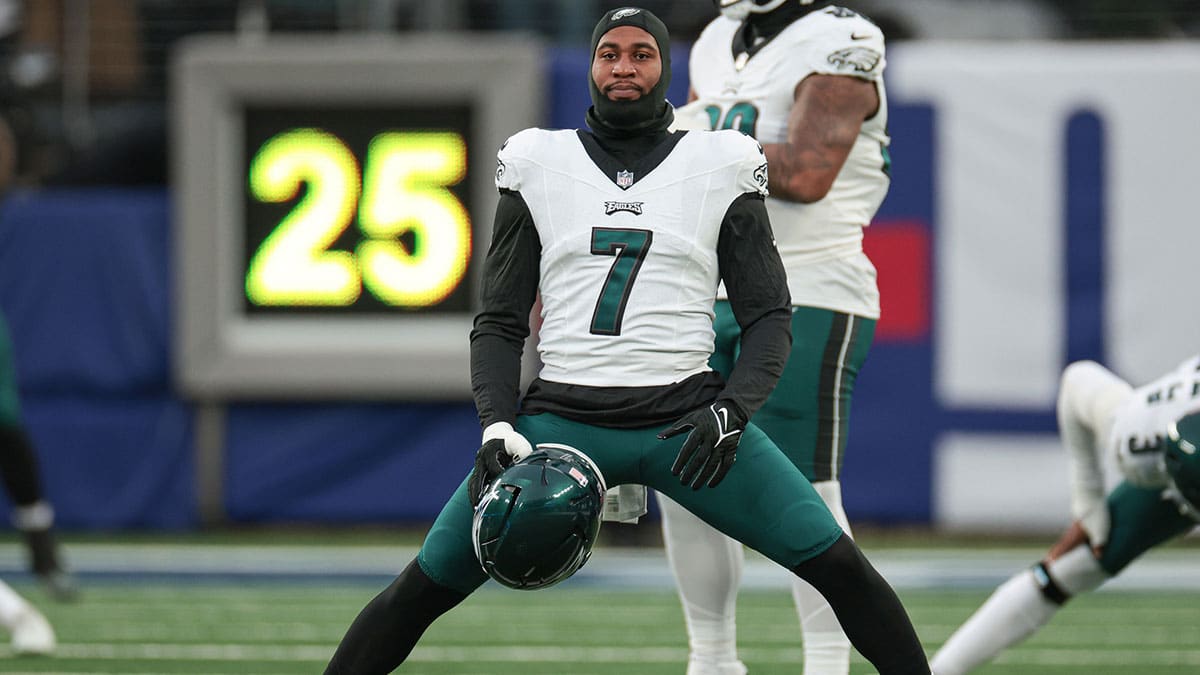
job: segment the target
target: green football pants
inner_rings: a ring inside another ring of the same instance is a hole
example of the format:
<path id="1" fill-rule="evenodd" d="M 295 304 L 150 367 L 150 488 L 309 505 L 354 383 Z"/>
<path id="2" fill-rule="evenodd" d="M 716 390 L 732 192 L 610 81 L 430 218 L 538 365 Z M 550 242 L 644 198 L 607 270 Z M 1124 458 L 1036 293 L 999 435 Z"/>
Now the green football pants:
<path id="1" fill-rule="evenodd" d="M 20 413 L 16 384 L 16 376 L 9 334 L 4 318 L 0 314 L 0 426 L 7 426 L 14 427 L 19 425 Z"/>
<path id="2" fill-rule="evenodd" d="M 1163 542 L 1186 533 L 1197 525 L 1196 521 L 1180 512 L 1175 502 L 1162 498 L 1162 488 L 1140 488 L 1123 481 L 1110 494 L 1107 500 L 1111 526 L 1108 542 L 1100 559 L 1100 565 L 1107 573 L 1114 576 L 1140 555 Z"/>
<path id="3" fill-rule="evenodd" d="M 742 435 L 735 463 L 718 487 L 695 490 L 685 486 L 669 471 L 686 436 L 658 440 L 659 428 L 628 430 L 600 428 L 546 413 L 519 416 L 516 429 L 532 443 L 560 443 L 581 450 L 597 464 L 608 487 L 629 483 L 642 484 L 665 494 L 724 533 L 748 545 L 789 570 L 823 552 L 842 535 L 842 531 L 812 486 L 761 430 L 750 424 Z M 440 513 L 425 540 L 418 557 L 422 570 L 435 582 L 466 594 L 472 592 L 487 579 L 474 553 L 472 538 L 472 511 L 464 480 Z"/>
<path id="4" fill-rule="evenodd" d="M 774 391 L 752 419 L 812 482 L 840 479 L 847 437 L 851 399 L 857 376 L 867 356 L 874 334 L 876 321 L 859 316 L 810 307 L 793 307 L 792 322 L 793 345 L 785 370 Z M 709 365 L 727 378 L 740 352 L 740 330 L 727 301 L 718 301 L 715 307 L 714 327 L 717 342 Z"/>

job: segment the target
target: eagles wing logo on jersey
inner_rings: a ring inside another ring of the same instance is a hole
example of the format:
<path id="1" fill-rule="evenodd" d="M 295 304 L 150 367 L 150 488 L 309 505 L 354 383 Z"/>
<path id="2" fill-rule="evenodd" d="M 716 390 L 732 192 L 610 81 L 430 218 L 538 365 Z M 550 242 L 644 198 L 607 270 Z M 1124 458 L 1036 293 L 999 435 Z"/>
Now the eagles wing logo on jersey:
<path id="1" fill-rule="evenodd" d="M 637 215 L 642 215 L 644 202 L 629 202 L 607 201 L 604 202 L 605 210 L 605 215 L 611 215 L 618 212 L 628 212 Z"/>
<path id="2" fill-rule="evenodd" d="M 858 72 L 866 73 L 874 70 L 881 60 L 881 55 L 873 50 L 861 47 L 854 47 L 837 51 L 829 55 L 827 59 L 829 63 L 841 69 L 852 69 Z"/>
<path id="3" fill-rule="evenodd" d="M 496 182 L 500 182 L 504 175 L 506 169 L 505 165 L 501 160 L 497 159 L 497 166 L 496 170 L 495 177 Z"/>
<path id="4" fill-rule="evenodd" d="M 632 186 L 634 179 L 634 175 L 631 171 L 621 170 L 616 175 L 616 184 L 623 189 L 627 189 Z"/>
<path id="5" fill-rule="evenodd" d="M 764 163 L 754 170 L 753 175 L 754 180 L 760 187 L 764 189 L 767 187 L 768 179 L 768 167 L 767 163 Z"/>

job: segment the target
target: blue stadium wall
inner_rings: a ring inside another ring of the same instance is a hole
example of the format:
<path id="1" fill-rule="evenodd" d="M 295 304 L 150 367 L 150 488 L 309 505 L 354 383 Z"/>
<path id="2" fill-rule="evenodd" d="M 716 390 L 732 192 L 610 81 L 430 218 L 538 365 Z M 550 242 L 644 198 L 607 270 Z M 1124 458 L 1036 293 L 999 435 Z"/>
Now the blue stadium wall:
<path id="1" fill-rule="evenodd" d="M 171 249 L 170 196 L 164 189 L 19 191 L 7 197 L 0 212 L 0 305 L 12 330 L 24 416 L 38 450 L 48 491 L 64 527 L 80 529 L 189 529 L 200 525 L 193 438 L 195 404 L 176 395 L 171 380 Z M 857 385 L 844 477 L 846 506 L 852 520 L 888 524 L 923 524 L 935 521 L 936 455 L 940 439 L 960 434 L 1045 437 L 1054 435 L 1053 396 L 1017 405 L 955 404 L 936 391 L 939 206 L 935 188 L 939 175 L 940 111 L 931 98 L 915 95 L 891 104 L 893 185 L 866 243 L 879 269 L 885 309 L 876 341 Z M 228 405 L 224 508 L 236 523 L 315 522 L 428 522 L 470 468 L 480 432 L 470 401 L 434 403 L 286 403 L 263 401 Z M 1048 372 L 1082 356 L 1105 360 L 1106 284 L 1104 190 L 1102 116 L 1084 115 L 1064 120 L 1063 148 L 1066 203 L 1056 226 L 1071 237 L 1061 260 L 1062 338 Z M 584 78 L 587 54 L 560 50 L 551 62 L 549 127 L 578 127 L 589 102 Z M 678 52 L 671 100 L 686 99 L 686 52 Z"/>

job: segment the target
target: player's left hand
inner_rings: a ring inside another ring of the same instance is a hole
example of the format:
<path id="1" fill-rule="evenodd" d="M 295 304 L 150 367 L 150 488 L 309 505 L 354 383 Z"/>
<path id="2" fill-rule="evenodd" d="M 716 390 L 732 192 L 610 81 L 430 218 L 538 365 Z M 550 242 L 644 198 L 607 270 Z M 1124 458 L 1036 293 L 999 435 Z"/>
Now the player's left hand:
<path id="1" fill-rule="evenodd" d="M 691 412 L 657 435 L 659 439 L 665 440 L 685 432 L 689 433 L 671 469 L 673 475 L 680 477 L 681 483 L 697 491 L 701 486 L 716 487 L 723 479 L 735 461 L 736 450 L 746 423 L 737 407 L 728 401 L 718 401 L 710 405 Z"/>

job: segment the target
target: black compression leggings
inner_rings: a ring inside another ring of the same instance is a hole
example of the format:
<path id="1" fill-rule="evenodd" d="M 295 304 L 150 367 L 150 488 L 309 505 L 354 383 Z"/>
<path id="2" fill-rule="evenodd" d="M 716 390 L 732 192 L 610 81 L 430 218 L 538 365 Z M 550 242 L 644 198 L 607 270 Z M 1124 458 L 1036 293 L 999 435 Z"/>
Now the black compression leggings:
<path id="1" fill-rule="evenodd" d="M 20 427 L 0 424 L 0 479 L 13 503 L 19 506 L 29 506 L 42 499 L 42 492 L 38 464 L 28 437 Z"/>
<path id="2" fill-rule="evenodd" d="M 464 600 L 466 595 L 435 583 L 422 571 L 415 558 L 392 584 L 367 604 L 359 614 L 346 633 L 325 671 L 326 675 L 386 675 L 402 664 L 424 632 L 435 619 Z"/>
<path id="3" fill-rule="evenodd" d="M 816 588 L 828 601 L 852 644 L 882 675 L 928 675 L 930 671 L 925 653 L 907 614 L 894 591 L 865 558 L 852 539 L 844 535 L 822 554 L 797 566 L 793 572 Z"/>

